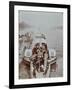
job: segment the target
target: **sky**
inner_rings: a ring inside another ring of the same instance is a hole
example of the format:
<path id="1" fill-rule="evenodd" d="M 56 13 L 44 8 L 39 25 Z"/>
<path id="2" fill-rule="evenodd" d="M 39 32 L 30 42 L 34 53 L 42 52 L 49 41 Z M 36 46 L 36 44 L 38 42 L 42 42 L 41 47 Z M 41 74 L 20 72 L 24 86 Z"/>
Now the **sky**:
<path id="1" fill-rule="evenodd" d="M 27 11 L 21 10 L 18 12 L 19 14 L 18 13 L 19 17 L 20 30 L 19 28 L 20 34 L 22 34 L 26 32 L 31 32 L 29 31 L 36 33 L 34 34 L 38 33 L 42 33 L 45 34 L 47 39 L 46 38 L 49 48 L 54 48 L 55 49 L 62 50 L 63 48 L 63 13 L 59 12 L 46 12 L 32 11 Z"/>

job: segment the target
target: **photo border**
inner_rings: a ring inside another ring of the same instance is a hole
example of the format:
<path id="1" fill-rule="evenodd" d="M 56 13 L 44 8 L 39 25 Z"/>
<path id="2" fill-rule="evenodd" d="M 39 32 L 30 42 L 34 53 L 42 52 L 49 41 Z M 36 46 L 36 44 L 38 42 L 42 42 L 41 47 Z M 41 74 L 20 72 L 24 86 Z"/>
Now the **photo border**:
<path id="1" fill-rule="evenodd" d="M 40 3 L 36 3 L 30 2 L 32 3 L 28 2 L 22 2 L 10 1 L 9 4 L 9 88 L 22 88 L 37 87 L 52 86 L 68 85 L 70 85 L 70 5 L 60 4 L 54 4 Z M 68 65 L 67 70 L 67 82 L 60 82 L 50 83 L 46 83 L 32 84 L 28 84 L 20 85 L 22 84 L 18 85 L 15 85 L 14 82 L 14 77 L 15 79 L 14 74 L 14 6 L 17 6 L 15 5 L 24 6 L 32 6 L 39 7 L 37 6 L 41 7 L 45 7 L 60 8 L 66 8 L 67 10 L 67 52 L 68 50 L 67 55 L 67 67 Z"/>

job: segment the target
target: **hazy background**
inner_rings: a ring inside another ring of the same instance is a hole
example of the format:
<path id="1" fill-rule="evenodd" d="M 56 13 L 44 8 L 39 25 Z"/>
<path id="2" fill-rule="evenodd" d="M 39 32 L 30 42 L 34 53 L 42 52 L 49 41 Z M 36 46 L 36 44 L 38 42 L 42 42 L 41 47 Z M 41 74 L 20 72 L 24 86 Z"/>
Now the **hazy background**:
<path id="1" fill-rule="evenodd" d="M 18 16 L 19 14 L 19 34 L 22 35 L 26 32 L 28 31 L 29 33 L 30 31 L 35 33 L 32 34 L 40 32 L 46 35 L 48 46 L 48 48 L 54 48 L 57 52 L 57 54 L 62 56 L 63 52 L 63 13 L 59 12 L 58 13 L 56 12 L 41 12 L 35 11 L 37 12 L 33 11 L 28 11 L 20 10 Z"/>

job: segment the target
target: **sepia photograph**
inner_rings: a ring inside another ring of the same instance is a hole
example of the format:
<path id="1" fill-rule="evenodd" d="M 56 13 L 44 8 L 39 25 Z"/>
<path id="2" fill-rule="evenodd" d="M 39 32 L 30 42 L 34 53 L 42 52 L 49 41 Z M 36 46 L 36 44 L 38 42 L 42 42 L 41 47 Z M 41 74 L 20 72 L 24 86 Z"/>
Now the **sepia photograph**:
<path id="1" fill-rule="evenodd" d="M 18 35 L 19 39 L 19 79 L 37 78 L 42 78 L 49 77 L 47 78 L 56 77 L 62 77 L 63 75 L 63 13 L 61 12 L 47 12 L 33 11 L 29 11 L 19 10 L 18 13 L 18 17 L 19 31 Z"/>

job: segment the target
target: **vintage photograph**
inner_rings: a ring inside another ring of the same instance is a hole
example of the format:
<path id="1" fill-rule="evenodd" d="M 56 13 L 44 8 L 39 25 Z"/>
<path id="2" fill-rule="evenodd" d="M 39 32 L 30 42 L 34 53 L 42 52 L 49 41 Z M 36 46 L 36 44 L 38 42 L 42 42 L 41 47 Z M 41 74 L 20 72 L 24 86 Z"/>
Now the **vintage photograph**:
<path id="1" fill-rule="evenodd" d="M 19 68 L 18 66 L 19 70 L 19 79 L 24 79 L 41 78 L 48 78 L 55 77 L 53 78 L 59 77 L 63 77 L 63 13 L 61 12 L 55 12 L 37 11 L 19 10 L 18 13 L 18 23 L 19 27 L 17 28 L 19 28 L 18 35 L 18 41 L 19 45 L 18 49 L 19 53 L 18 58 Z"/>

